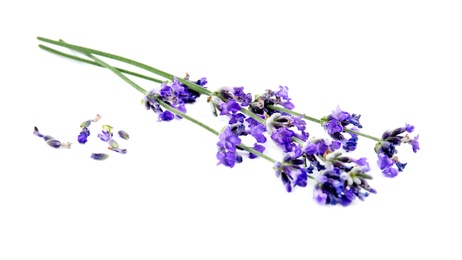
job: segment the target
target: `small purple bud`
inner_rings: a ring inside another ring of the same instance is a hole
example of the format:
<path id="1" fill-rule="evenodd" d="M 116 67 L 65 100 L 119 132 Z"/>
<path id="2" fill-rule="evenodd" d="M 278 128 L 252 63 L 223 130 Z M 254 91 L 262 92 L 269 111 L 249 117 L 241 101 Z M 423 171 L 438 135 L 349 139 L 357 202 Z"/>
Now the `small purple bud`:
<path id="1" fill-rule="evenodd" d="M 92 153 L 91 158 L 97 160 L 106 160 L 109 156 L 109 155 L 102 153 Z"/>
<path id="2" fill-rule="evenodd" d="M 122 130 L 118 131 L 119 136 L 123 139 L 128 140 L 129 138 L 129 134 Z"/>
<path id="3" fill-rule="evenodd" d="M 57 140 L 53 139 L 51 139 L 47 141 L 47 144 L 54 148 L 60 148 L 61 146 L 61 142 Z"/>

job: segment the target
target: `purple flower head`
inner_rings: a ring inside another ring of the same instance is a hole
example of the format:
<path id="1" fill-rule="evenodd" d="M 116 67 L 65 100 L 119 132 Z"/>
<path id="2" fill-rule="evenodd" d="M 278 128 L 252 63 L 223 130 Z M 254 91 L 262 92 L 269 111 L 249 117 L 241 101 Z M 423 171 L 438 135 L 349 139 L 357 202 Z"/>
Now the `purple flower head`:
<path id="1" fill-rule="evenodd" d="M 241 143 L 241 139 L 239 139 L 239 137 L 231 131 L 231 127 L 227 127 L 220 133 L 219 137 L 220 141 L 216 144 L 220 147 L 224 147 L 226 150 L 231 151 L 236 151 L 236 146 L 240 144 Z"/>
<path id="2" fill-rule="evenodd" d="M 186 88 L 178 81 L 176 77 L 175 77 L 173 82 L 171 83 L 167 83 L 165 82 L 163 83 L 159 92 L 159 98 L 163 101 L 181 112 L 186 113 L 186 110 L 184 105 L 185 103 L 181 95 L 185 93 Z"/>
<path id="3" fill-rule="evenodd" d="M 190 89 L 185 84 L 181 83 L 181 86 L 184 88 L 182 92 L 180 92 L 178 96 L 179 96 L 181 100 L 183 100 L 184 103 L 194 103 L 199 96 L 202 95 L 198 92 Z M 201 87 L 206 88 L 205 85 L 208 83 L 205 77 L 204 77 L 200 79 L 194 82 L 195 81 L 189 81 Z M 187 77 L 184 79 L 187 80 L 189 79 L 189 75 L 188 74 Z"/>
<path id="4" fill-rule="evenodd" d="M 163 82 L 159 90 L 150 90 L 143 99 L 142 102 L 145 106 L 147 110 L 152 110 L 159 115 L 158 117 L 158 121 L 169 121 L 174 120 L 175 116 L 172 112 L 163 110 L 158 102 L 157 103 L 156 97 L 179 111 L 185 113 L 187 112 L 185 104 L 190 103 L 195 103 L 196 98 L 200 96 L 200 93 L 190 90 L 186 85 L 182 83 L 175 77 L 172 82 Z M 197 85 L 202 86 L 206 84 L 207 82 L 205 78 L 203 78 L 195 82 L 191 81 L 188 81 Z M 182 119 L 178 115 L 177 118 Z"/>
<path id="5" fill-rule="evenodd" d="M 218 165 L 222 164 L 228 167 L 233 168 L 234 166 L 237 161 L 237 156 L 235 152 L 229 151 L 225 151 L 227 150 L 223 148 L 219 148 L 219 150 L 217 154 L 217 158 L 219 162 L 216 164 Z"/>
<path id="6" fill-rule="evenodd" d="M 244 114 L 240 113 L 235 113 L 237 114 L 231 114 L 231 118 L 229 122 L 228 123 L 228 124 L 243 123 L 246 118 Z"/>
<path id="7" fill-rule="evenodd" d="M 244 87 L 234 87 L 233 92 L 233 96 L 234 100 L 240 104 L 240 106 L 245 107 L 249 105 L 252 100 L 252 95 L 249 93 L 244 93 Z"/>
<path id="8" fill-rule="evenodd" d="M 82 129 L 77 138 L 79 143 L 84 144 L 87 142 L 87 139 L 90 134 L 90 132 L 88 128 L 91 124 L 92 122 L 96 122 L 100 120 L 101 119 L 101 115 L 97 114 L 95 118 L 90 120 L 87 120 L 81 123 L 80 126 Z"/>
<path id="9" fill-rule="evenodd" d="M 351 115 L 347 112 L 341 110 L 339 106 L 334 110 L 330 115 L 326 116 L 321 119 L 321 123 L 329 135 L 335 140 L 341 142 L 343 147 L 347 152 L 352 151 L 356 149 L 358 139 L 357 135 L 351 132 L 352 131 L 358 132 L 362 126 L 359 121 L 360 115 L 355 114 Z M 347 130 L 351 130 L 347 132 L 350 136 L 350 138 L 345 138 L 344 134 Z M 350 129 L 347 127 L 351 125 Z"/>
<path id="10" fill-rule="evenodd" d="M 158 123 L 160 121 L 168 121 L 166 122 L 173 120 L 175 117 L 175 115 L 171 112 L 167 110 L 163 112 L 160 112 L 158 115 L 158 121 L 157 119 Z"/>
<path id="11" fill-rule="evenodd" d="M 292 140 L 292 136 L 294 136 L 294 132 L 286 128 L 279 128 L 271 134 L 271 139 L 275 141 L 276 143 L 282 147 L 283 147 L 285 152 L 290 152 L 295 145 Z"/>
<path id="12" fill-rule="evenodd" d="M 343 128 L 339 121 L 335 119 L 331 119 L 333 120 L 328 121 L 324 126 L 327 131 L 329 135 L 332 135 L 337 132 L 342 132 L 343 130 Z"/>
<path id="13" fill-rule="evenodd" d="M 351 117 L 349 113 L 341 110 L 339 106 L 337 106 L 336 110 L 332 111 L 332 113 L 329 117 L 338 121 L 341 122 L 351 119 L 349 118 Z M 358 119 L 359 121 L 359 118 Z"/>
<path id="14" fill-rule="evenodd" d="M 275 111 L 269 108 L 268 106 L 273 105 L 279 105 L 287 109 L 291 110 L 295 107 L 290 98 L 288 94 L 288 87 L 284 86 L 280 86 L 278 91 L 267 90 L 262 94 L 257 96 L 254 101 L 250 103 L 250 107 L 249 107 L 252 112 L 265 118 L 272 115 Z"/>
<path id="15" fill-rule="evenodd" d="M 231 99 L 224 103 L 221 103 L 219 110 L 220 110 L 220 115 L 228 115 L 235 114 L 239 111 L 241 110 L 241 106 L 235 101 Z"/>
<path id="16" fill-rule="evenodd" d="M 263 153 L 266 148 L 264 146 L 257 143 L 255 143 L 253 149 L 254 149 L 259 152 L 262 153 Z M 258 157 L 258 156 L 252 153 L 249 153 L 249 157 L 250 159 L 254 159 L 254 158 Z"/>
<path id="17" fill-rule="evenodd" d="M 250 134 L 254 137 L 257 142 L 261 143 L 265 143 L 267 140 L 264 134 L 262 133 L 266 132 L 266 127 L 262 124 L 258 123 L 260 124 L 254 125 L 254 126 L 250 128 Z"/>
<path id="18" fill-rule="evenodd" d="M 87 142 L 87 139 L 90 134 L 90 132 L 88 128 L 87 127 L 83 127 L 80 133 L 77 138 L 79 143 L 84 144 Z"/>
<path id="19" fill-rule="evenodd" d="M 306 123 L 299 117 L 292 116 L 287 114 L 273 113 L 266 121 L 266 128 L 272 139 L 279 145 L 284 148 L 284 152 L 288 152 L 296 145 L 292 139 L 293 136 L 303 141 L 307 140 L 309 134 L 304 131 Z M 297 130 L 293 129 L 297 127 Z"/>
<path id="20" fill-rule="evenodd" d="M 327 194 L 324 193 L 319 187 L 320 186 L 316 186 L 314 192 L 313 196 L 317 203 L 321 205 L 325 205 L 327 200 Z"/>
<path id="21" fill-rule="evenodd" d="M 413 132 L 415 127 L 412 125 L 406 123 L 406 124 L 405 128 L 406 132 L 411 133 Z"/>
<path id="22" fill-rule="evenodd" d="M 291 99 L 289 98 L 288 93 L 288 87 L 286 86 L 279 86 L 280 90 L 276 92 L 275 93 L 277 103 L 276 101 L 275 103 L 276 105 L 279 104 L 285 108 L 291 110 L 295 108 L 294 104 L 290 102 Z"/>
<path id="23" fill-rule="evenodd" d="M 389 167 L 385 168 L 382 172 L 386 177 L 390 177 L 392 178 L 397 176 L 398 174 L 398 170 L 396 168 L 392 167 Z"/>
<path id="24" fill-rule="evenodd" d="M 350 123 L 355 126 L 359 128 L 362 128 L 362 126 L 359 121 L 359 120 L 361 116 L 362 115 L 357 115 L 353 113 L 351 116 L 351 118 L 349 120 Z"/>
<path id="25" fill-rule="evenodd" d="M 279 177 L 283 183 L 287 191 L 287 192 L 291 192 L 295 186 L 306 187 L 308 177 L 303 157 L 303 152 L 300 146 L 295 146 L 291 152 L 286 153 L 283 158 L 282 162 L 275 162 L 274 169 L 277 177 Z"/>
<path id="26" fill-rule="evenodd" d="M 369 170 L 368 166 L 361 166 L 356 163 L 366 164 L 365 157 L 357 160 L 337 154 L 333 159 L 330 159 L 333 164 L 333 168 L 327 169 L 322 172 L 315 187 L 315 192 L 314 197 L 318 202 L 322 202 L 322 204 L 326 204 L 348 206 L 356 197 L 363 201 L 370 193 L 376 193 L 376 191 L 369 186 L 366 179 L 372 179 L 372 177 L 364 172 Z M 349 166 L 345 163 L 353 163 L 353 166 Z"/>
<path id="27" fill-rule="evenodd" d="M 234 167 L 235 163 L 242 161 L 242 157 L 236 153 L 236 147 L 241 144 L 241 139 L 232 131 L 231 126 L 227 126 L 219 135 L 219 142 L 217 143 L 218 149 L 217 158 L 219 161 L 217 165 L 222 164 L 229 167 Z"/>
<path id="28" fill-rule="evenodd" d="M 389 177 L 393 177 L 397 176 L 399 172 L 403 171 L 407 164 L 400 162 L 397 156 L 397 151 L 396 147 L 404 143 L 406 144 L 410 144 L 412 148 L 414 153 L 421 148 L 418 141 L 419 135 L 412 138 L 405 132 L 410 133 L 414 131 L 414 126 L 406 123 L 404 127 L 400 127 L 393 130 L 388 130 L 384 132 L 382 136 L 382 140 L 377 143 L 374 149 L 378 156 L 379 160 L 377 161 L 380 168 L 385 176 Z"/>

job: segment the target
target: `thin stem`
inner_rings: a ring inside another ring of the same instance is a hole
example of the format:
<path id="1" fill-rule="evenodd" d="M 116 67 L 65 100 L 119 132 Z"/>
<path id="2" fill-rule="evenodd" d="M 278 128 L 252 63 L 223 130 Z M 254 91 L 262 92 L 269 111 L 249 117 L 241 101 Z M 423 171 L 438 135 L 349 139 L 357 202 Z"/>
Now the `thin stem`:
<path id="1" fill-rule="evenodd" d="M 93 61 L 76 56 L 61 52 L 57 50 L 40 44 L 39 47 L 40 48 L 47 51 L 67 58 L 72 59 L 89 64 L 97 66 L 104 68 L 105 67 Z M 127 74 L 141 78 L 158 83 L 163 83 L 163 81 L 158 79 L 147 76 L 142 74 L 127 70 L 121 68 L 115 67 L 117 70 L 123 73 Z"/>
<path id="2" fill-rule="evenodd" d="M 115 68 L 100 59 L 89 53 L 82 52 L 86 55 L 102 66 L 112 71 L 118 76 L 137 90 L 143 94 L 146 94 L 146 90 L 139 86 Z M 190 121 L 212 133 L 218 136 L 219 132 L 197 120 L 173 108 L 163 101 L 156 95 L 154 97 L 161 106 L 175 114 L 180 116 Z M 263 158 L 273 163 L 276 163 L 276 160 L 254 149 L 240 143 L 239 147 L 245 150 Z"/>
<path id="3" fill-rule="evenodd" d="M 41 37 L 37 37 L 38 40 L 70 49 L 81 52 L 86 53 L 94 54 L 109 58 L 130 64 L 146 70 L 165 78 L 173 81 L 175 77 L 180 82 L 186 85 L 193 90 L 202 94 L 211 96 L 211 91 L 208 90 L 198 85 L 187 80 L 182 79 L 173 75 L 150 66 L 137 61 L 136 61 L 120 56 L 109 53 L 80 46 L 69 44 L 62 41 L 57 41 Z"/>
<path id="4" fill-rule="evenodd" d="M 284 112 L 293 115 L 298 116 L 302 116 L 303 118 L 316 123 L 321 123 L 321 120 L 311 117 L 305 115 L 291 110 L 286 109 L 282 107 L 271 105 L 267 105 L 266 107 L 270 109 L 272 109 L 278 111 Z"/>
<path id="5" fill-rule="evenodd" d="M 381 139 L 370 135 L 355 131 L 349 129 L 345 129 L 344 127 L 344 131 L 346 132 L 355 134 L 361 136 L 365 137 L 369 139 L 374 140 L 378 142 L 382 141 L 381 140 Z"/>
<path id="6" fill-rule="evenodd" d="M 241 106 L 241 110 L 240 111 L 244 114 L 248 116 L 253 118 L 254 119 L 258 122 L 264 125 L 266 125 L 266 121 L 260 117 L 249 110 L 242 107 Z"/>

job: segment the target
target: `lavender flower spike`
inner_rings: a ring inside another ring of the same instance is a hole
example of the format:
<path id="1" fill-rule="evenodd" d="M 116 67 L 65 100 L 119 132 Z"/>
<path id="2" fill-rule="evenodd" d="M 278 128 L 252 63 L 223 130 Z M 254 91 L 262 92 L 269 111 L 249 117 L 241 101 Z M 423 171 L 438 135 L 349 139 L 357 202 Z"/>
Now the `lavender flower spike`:
<path id="1" fill-rule="evenodd" d="M 420 149 L 420 145 L 418 141 L 419 135 L 412 138 L 407 134 L 403 135 L 405 132 L 410 133 L 414 131 L 414 126 L 406 123 L 404 127 L 397 128 L 393 130 L 388 130 L 383 133 L 381 141 L 377 143 L 374 150 L 377 154 L 378 158 L 377 162 L 383 174 L 387 177 L 393 177 L 397 176 L 399 172 L 403 171 L 407 164 L 400 162 L 397 153 L 397 149 L 395 148 L 401 144 L 406 143 L 411 145 L 414 153 L 415 153 Z"/>

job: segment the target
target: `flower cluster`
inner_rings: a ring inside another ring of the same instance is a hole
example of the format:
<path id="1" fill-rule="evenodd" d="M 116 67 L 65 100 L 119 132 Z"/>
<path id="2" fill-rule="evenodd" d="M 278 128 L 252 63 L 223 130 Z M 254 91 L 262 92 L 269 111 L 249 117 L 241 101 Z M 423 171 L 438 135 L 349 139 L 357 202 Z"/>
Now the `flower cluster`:
<path id="1" fill-rule="evenodd" d="M 191 89 L 184 84 L 178 81 L 179 80 L 175 77 L 172 83 L 163 82 L 159 90 L 155 89 L 148 92 L 147 93 L 142 101 L 145 106 L 147 110 L 151 110 L 158 114 L 158 121 L 170 121 L 174 119 L 175 115 L 171 111 L 162 109 L 158 102 L 157 103 L 156 97 L 160 99 L 169 105 L 173 108 L 181 112 L 186 113 L 185 104 L 194 103 L 201 94 Z M 195 82 L 197 85 L 204 86 L 207 82 L 206 78 L 202 78 Z M 188 74 L 186 78 L 190 78 Z M 176 117 L 181 118 L 180 115 Z"/>
<path id="2" fill-rule="evenodd" d="M 275 112 L 275 111 L 267 106 L 274 105 L 280 105 L 286 109 L 291 110 L 295 108 L 295 107 L 288 95 L 288 86 L 279 86 L 280 89 L 277 91 L 267 90 L 262 94 L 256 97 L 254 101 L 250 105 L 251 111 L 256 114 L 261 115 L 265 118 Z"/>
<path id="3" fill-rule="evenodd" d="M 382 136 L 381 141 L 376 144 L 375 149 L 376 154 L 377 152 L 378 159 L 377 163 L 383 174 L 388 177 L 393 177 L 397 176 L 399 172 L 403 171 L 407 163 L 400 162 L 397 155 L 397 151 L 396 147 L 403 143 L 411 145 L 414 153 L 416 153 L 420 148 L 418 139 L 419 135 L 412 138 L 407 134 L 403 135 L 406 132 L 411 134 L 414 130 L 414 125 L 407 124 L 403 127 L 397 128 L 393 130 L 388 130 L 384 132 Z"/>
<path id="4" fill-rule="evenodd" d="M 359 128 L 363 128 L 359 121 L 361 115 L 351 114 L 347 112 L 341 110 L 339 106 L 334 110 L 330 115 L 326 116 L 321 119 L 321 123 L 329 135 L 333 139 L 341 142 L 343 148 L 347 151 L 353 151 L 356 149 L 358 138 L 357 134 L 349 132 L 350 138 L 346 139 L 344 134 L 348 129 L 359 133 Z M 350 126 L 350 128 L 347 127 Z"/>

